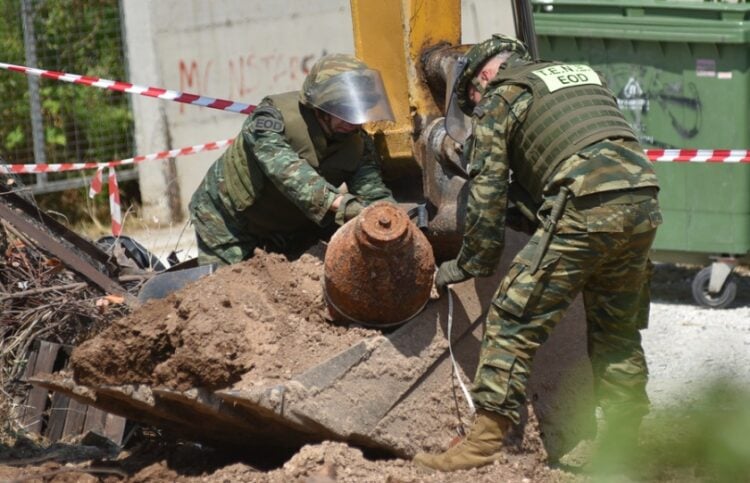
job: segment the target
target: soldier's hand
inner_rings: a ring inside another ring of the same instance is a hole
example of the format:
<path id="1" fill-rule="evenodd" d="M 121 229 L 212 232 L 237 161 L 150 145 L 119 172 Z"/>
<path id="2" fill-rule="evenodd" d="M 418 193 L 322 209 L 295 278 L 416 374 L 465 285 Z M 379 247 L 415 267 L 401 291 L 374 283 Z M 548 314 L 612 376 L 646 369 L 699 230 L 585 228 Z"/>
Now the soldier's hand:
<path id="1" fill-rule="evenodd" d="M 335 212 L 335 221 L 338 225 L 342 225 L 359 215 L 365 206 L 358 201 L 356 197 L 350 194 L 345 194 L 343 195 L 339 195 L 334 201 L 331 207 Z"/>
<path id="2" fill-rule="evenodd" d="M 454 259 L 441 264 L 435 278 L 435 285 L 438 291 L 442 291 L 447 285 L 459 283 L 472 278 L 470 274 L 458 266 L 458 262 Z"/>
<path id="3" fill-rule="evenodd" d="M 344 211 L 344 220 L 348 221 L 356 217 L 361 213 L 365 206 L 358 201 L 354 200 L 346 204 Z"/>
<path id="4" fill-rule="evenodd" d="M 337 195 L 329 208 L 329 211 L 336 212 L 339 210 L 341 203 L 344 199 L 344 195 Z"/>

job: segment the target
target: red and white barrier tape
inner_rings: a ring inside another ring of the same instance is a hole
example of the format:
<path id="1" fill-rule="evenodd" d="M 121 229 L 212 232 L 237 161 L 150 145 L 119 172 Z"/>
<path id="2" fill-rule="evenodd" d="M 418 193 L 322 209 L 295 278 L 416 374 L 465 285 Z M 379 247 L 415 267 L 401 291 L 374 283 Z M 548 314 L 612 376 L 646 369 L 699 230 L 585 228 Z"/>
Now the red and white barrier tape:
<path id="1" fill-rule="evenodd" d="M 102 179 L 103 167 L 100 167 L 95 173 L 90 183 L 89 192 L 89 198 L 93 198 L 101 192 L 102 186 Z"/>
<path id="2" fill-rule="evenodd" d="M 115 166 L 127 164 L 135 164 L 147 161 L 174 157 L 198 153 L 198 152 L 219 149 L 229 145 L 233 142 L 233 138 L 219 141 L 183 148 L 166 151 L 143 156 L 139 156 L 125 160 L 113 161 L 106 163 L 99 163 L 96 173 L 92 179 L 89 191 L 89 197 L 93 198 L 95 195 L 100 193 L 102 188 L 102 174 L 105 167 L 109 167 L 108 180 L 109 202 L 110 207 L 111 229 L 113 236 L 120 236 L 123 224 L 119 191 L 116 175 Z"/>
<path id="3" fill-rule="evenodd" d="M 118 236 L 121 234 L 123 222 L 122 218 L 118 184 L 116 176 L 115 168 L 109 166 L 108 177 L 109 205 L 110 209 L 111 231 L 114 236 Z M 91 181 L 89 192 L 89 197 L 92 198 L 101 192 L 103 184 L 102 181 L 104 167 L 100 167 L 96 172 Z"/>
<path id="4" fill-rule="evenodd" d="M 194 94 L 154 87 L 146 87 L 124 82 L 28 67 L 0 62 L 0 69 L 66 82 L 109 90 L 145 96 L 243 114 L 250 114 L 255 110 L 256 106 L 229 100 L 213 98 Z M 109 190 L 112 231 L 115 236 L 120 234 L 122 226 L 119 192 L 114 166 L 133 164 L 145 161 L 175 157 L 224 147 L 233 141 L 225 140 L 212 143 L 167 151 L 121 160 L 104 163 L 79 163 L 15 165 L 0 165 L 0 173 L 39 173 L 58 172 L 96 168 L 97 172 L 92 179 L 89 194 L 91 198 L 102 191 L 102 169 L 109 167 L 108 184 Z"/>
<path id="5" fill-rule="evenodd" d="M 220 149 L 232 143 L 234 139 L 227 139 L 193 146 L 158 152 L 146 155 L 141 155 L 131 158 L 106 162 L 69 163 L 53 164 L 0 164 L 0 173 L 6 173 L 25 174 L 59 172 L 80 170 L 87 169 L 101 169 L 107 167 L 113 167 L 131 164 L 138 164 L 142 162 L 176 157 L 186 155 L 195 154 L 204 151 Z"/>
<path id="6" fill-rule="evenodd" d="M 208 143 L 138 156 L 131 158 L 100 163 L 93 162 L 85 163 L 39 164 L 0 164 L 0 173 L 13 173 L 17 174 L 61 172 L 88 169 L 97 169 L 90 183 L 89 194 L 91 198 L 100 193 L 103 186 L 102 178 L 104 169 L 109 167 L 108 179 L 109 197 L 112 232 L 114 236 L 119 236 L 122 229 L 122 224 L 120 196 L 114 167 L 131 164 L 137 164 L 147 161 L 170 158 L 223 148 L 231 144 L 234 139 L 227 139 Z"/>
<path id="7" fill-rule="evenodd" d="M 122 220 L 121 207 L 118 183 L 115 172 L 115 168 L 109 167 L 108 180 L 109 201 L 111 220 L 111 231 L 114 236 L 120 236 L 122 229 Z"/>
<path id="8" fill-rule="evenodd" d="M 645 151 L 650 160 L 656 162 L 694 162 L 698 163 L 702 162 L 707 163 L 750 163 L 750 150 L 716 150 L 694 149 L 649 149 Z"/>
<path id="9" fill-rule="evenodd" d="M 238 113 L 249 114 L 255 110 L 256 106 L 229 100 L 213 98 L 194 94 L 154 87 L 146 87 L 124 82 L 41 69 L 5 63 L 0 62 L 0 69 L 41 77 L 114 91 L 140 95 L 172 101 Z"/>

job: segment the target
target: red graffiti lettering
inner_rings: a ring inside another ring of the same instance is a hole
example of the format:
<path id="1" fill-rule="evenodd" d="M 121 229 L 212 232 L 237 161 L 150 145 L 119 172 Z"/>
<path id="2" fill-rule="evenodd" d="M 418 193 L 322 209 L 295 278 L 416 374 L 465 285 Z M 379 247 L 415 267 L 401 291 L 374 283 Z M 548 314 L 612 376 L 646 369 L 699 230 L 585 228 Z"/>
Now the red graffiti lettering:
<path id="1" fill-rule="evenodd" d="M 207 88 L 209 73 L 212 65 L 212 61 L 207 61 L 202 78 L 197 60 L 191 60 L 189 69 L 186 65 L 186 61 L 180 58 L 179 67 L 180 91 L 184 92 L 186 91 L 197 94 L 203 94 Z M 180 114 L 184 113 L 185 104 L 180 104 Z"/>
<path id="2" fill-rule="evenodd" d="M 309 72 L 318 55 L 311 54 L 303 55 L 290 55 L 282 53 L 248 53 L 227 59 L 225 72 L 211 72 L 213 65 L 213 61 L 209 60 L 204 63 L 197 59 L 180 59 L 178 65 L 181 90 L 211 96 L 207 91 L 209 87 L 209 78 L 220 79 L 226 86 L 228 99 L 244 102 L 249 102 L 251 97 L 259 94 L 263 95 L 270 94 L 286 89 L 299 88 L 302 81 Z M 280 89 L 276 87 L 280 84 L 289 84 L 289 86 Z M 180 113 L 184 113 L 184 105 L 180 105 Z"/>

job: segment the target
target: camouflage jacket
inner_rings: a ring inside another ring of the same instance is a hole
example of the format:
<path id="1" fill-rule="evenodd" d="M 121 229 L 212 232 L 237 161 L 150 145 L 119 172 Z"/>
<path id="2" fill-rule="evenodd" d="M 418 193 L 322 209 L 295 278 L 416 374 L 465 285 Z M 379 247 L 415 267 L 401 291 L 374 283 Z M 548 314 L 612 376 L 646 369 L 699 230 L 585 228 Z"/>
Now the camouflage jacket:
<path id="1" fill-rule="evenodd" d="M 462 247 L 458 256 L 458 265 L 473 276 L 491 275 L 500 259 L 504 245 L 505 220 L 512 160 L 508 157 L 513 147 L 515 130 L 524 120 L 532 99 L 530 92 L 518 93 L 520 86 L 491 83 L 488 86 L 472 115 L 473 130 L 463 149 L 469 165 L 470 185 Z M 544 187 L 545 203 L 551 202 L 561 186 L 569 186 L 574 197 L 604 191 L 658 185 L 653 168 L 637 141 L 605 139 L 584 148 L 560 164 Z M 509 105 L 503 97 L 516 99 Z"/>
<path id="2" fill-rule="evenodd" d="M 394 201 L 381 176 L 380 161 L 371 138 L 362 130 L 334 139 L 327 139 L 312 110 L 297 103 L 298 92 L 266 97 L 244 124 L 233 144 L 211 167 L 199 189 L 205 191 L 223 218 L 230 218 L 234 226 L 242 226 L 249 232 L 259 235 L 303 231 L 334 221 L 329 208 L 339 193 L 341 184 L 345 183 L 349 193 L 364 205 L 380 200 Z M 196 192 L 192 199 L 204 198 Z"/>

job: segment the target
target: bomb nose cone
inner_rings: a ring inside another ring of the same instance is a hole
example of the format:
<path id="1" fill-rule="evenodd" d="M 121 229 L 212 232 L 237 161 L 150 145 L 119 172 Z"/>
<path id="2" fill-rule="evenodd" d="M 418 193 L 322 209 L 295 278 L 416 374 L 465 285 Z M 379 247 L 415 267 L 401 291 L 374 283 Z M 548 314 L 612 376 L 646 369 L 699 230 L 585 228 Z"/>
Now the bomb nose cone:
<path id="1" fill-rule="evenodd" d="M 346 224 L 332 237 L 326 252 L 324 267 L 324 289 L 330 312 L 338 320 L 355 322 L 366 326 L 383 328 L 395 326 L 405 322 L 420 312 L 429 298 L 435 266 L 432 248 L 424 235 L 410 220 L 407 214 L 397 206 L 386 202 L 378 202 L 364 209 L 360 215 Z"/>
<path id="2" fill-rule="evenodd" d="M 411 223 L 406 213 L 395 205 L 385 203 L 374 205 L 368 209 L 363 210 L 358 219 L 359 223 L 359 230 L 354 230 L 360 233 L 361 241 L 368 245 L 378 248 L 386 249 L 387 248 L 392 250 L 404 243 L 410 235 L 409 226 Z"/>

